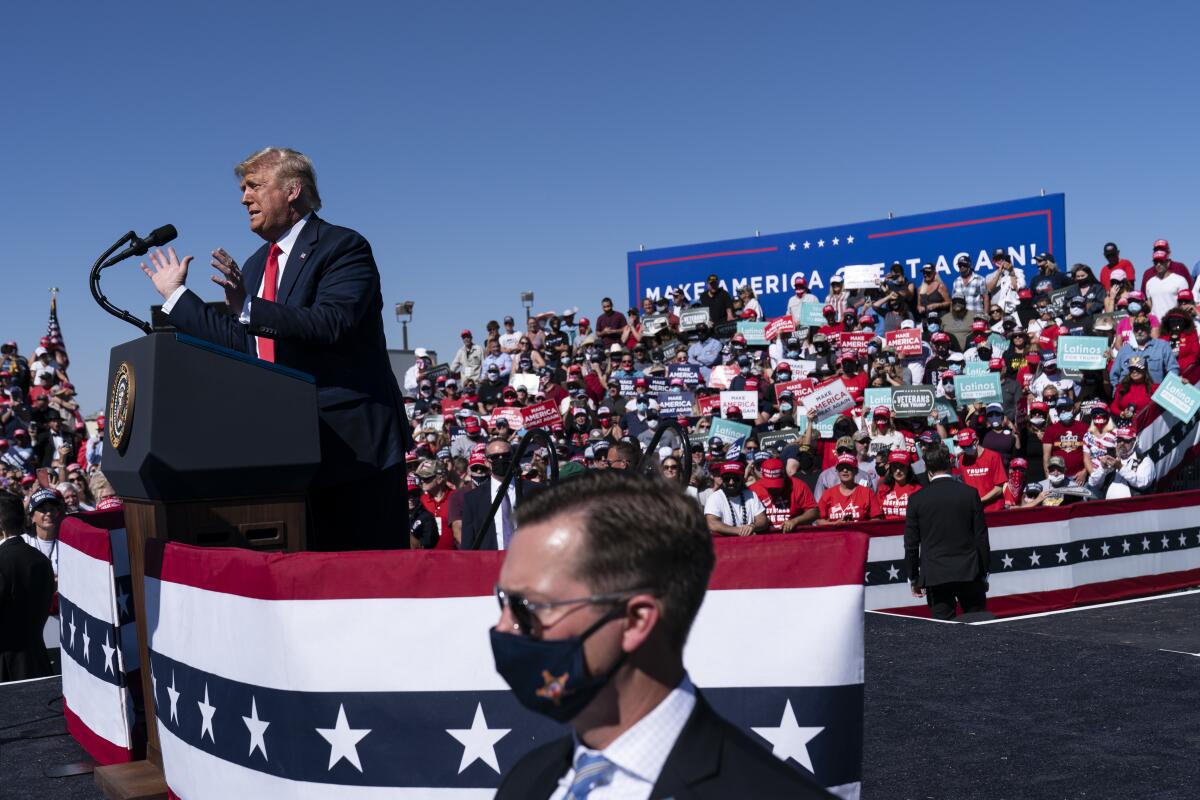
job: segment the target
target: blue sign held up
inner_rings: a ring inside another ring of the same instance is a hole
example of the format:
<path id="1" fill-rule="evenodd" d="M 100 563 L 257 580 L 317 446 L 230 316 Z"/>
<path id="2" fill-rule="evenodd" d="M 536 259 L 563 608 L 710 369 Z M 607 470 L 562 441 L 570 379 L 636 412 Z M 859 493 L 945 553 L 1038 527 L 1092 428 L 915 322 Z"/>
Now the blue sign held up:
<path id="1" fill-rule="evenodd" d="M 745 284 L 751 285 L 768 318 L 782 316 L 793 293 L 792 280 L 802 275 L 819 297 L 824 298 L 830 277 L 852 266 L 902 264 L 905 277 L 919 282 L 921 265 L 932 262 L 948 285 L 957 274 L 953 265 L 960 255 L 967 255 L 986 278 L 994 269 L 991 258 L 994 248 L 1006 249 L 1015 267 L 1024 271 L 1027 281 L 1037 272 L 1033 257 L 1040 252 L 1053 253 L 1060 265 L 1068 263 L 1065 252 L 1065 194 L 1050 195 L 902 217 L 746 238 L 630 252 L 628 256 L 628 281 L 630 305 L 639 305 L 640 298 L 669 296 L 675 288 L 682 288 L 689 302 L 697 302 L 709 274 L 716 274 L 724 287 L 732 293 Z"/>

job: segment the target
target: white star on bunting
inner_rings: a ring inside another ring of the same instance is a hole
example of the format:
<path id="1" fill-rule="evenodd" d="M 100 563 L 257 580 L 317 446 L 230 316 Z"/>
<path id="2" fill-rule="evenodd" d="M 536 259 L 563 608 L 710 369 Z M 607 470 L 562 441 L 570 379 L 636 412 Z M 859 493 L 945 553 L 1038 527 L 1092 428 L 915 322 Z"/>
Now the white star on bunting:
<path id="1" fill-rule="evenodd" d="M 70 647 L 74 646 L 76 625 L 73 618 L 73 612 L 72 612 L 68 626 L 70 632 L 67 644 Z"/>
<path id="2" fill-rule="evenodd" d="M 117 597 L 118 603 L 123 614 L 128 617 L 129 615 L 129 610 L 128 606 L 129 596 L 127 592 L 126 593 L 123 588 L 121 592 Z"/>
<path id="3" fill-rule="evenodd" d="M 811 246 L 809 241 L 805 241 L 803 244 L 803 247 L 805 250 L 810 249 L 810 245 Z"/>
<path id="4" fill-rule="evenodd" d="M 1149 539 L 1144 537 L 1141 543 L 1144 551 L 1150 551 L 1150 543 Z"/>
<path id="5" fill-rule="evenodd" d="M 1081 558 L 1085 559 L 1089 558 L 1090 551 L 1087 545 L 1083 544 L 1080 551 Z"/>
<path id="6" fill-rule="evenodd" d="M 840 240 L 837 236 L 832 239 L 832 245 L 836 246 L 840 244 Z"/>
<path id="7" fill-rule="evenodd" d="M 343 705 L 339 705 L 338 717 L 333 729 L 315 729 L 331 746 L 330 757 L 327 770 L 331 770 L 343 757 L 361 773 L 362 768 L 357 751 L 356 746 L 364 737 L 370 733 L 370 729 L 350 729 Z"/>
<path id="8" fill-rule="evenodd" d="M 1110 546 L 1106 542 L 1102 544 L 1101 550 L 1102 556 L 1109 556 Z"/>
<path id="9" fill-rule="evenodd" d="M 1066 563 L 1068 555 L 1060 546 L 1060 550 L 1055 554 L 1058 558 L 1058 563 Z"/>
<path id="10" fill-rule="evenodd" d="M 819 248 L 823 248 L 825 243 L 823 239 L 819 239 L 821 240 L 818 240 L 817 245 Z"/>
<path id="11" fill-rule="evenodd" d="M 181 693 L 175 689 L 175 677 L 172 671 L 172 680 L 171 685 L 167 688 L 170 704 L 170 719 L 178 725 L 177 707 L 177 703 Z"/>
<path id="12" fill-rule="evenodd" d="M 787 700 L 779 727 L 752 727 L 754 732 L 772 744 L 772 753 L 783 761 L 792 758 L 810 772 L 814 771 L 807 745 L 823 731 L 824 727 L 803 727 L 798 725 L 790 700 Z"/>
<path id="13" fill-rule="evenodd" d="M 1003 567 L 1006 569 L 1011 568 L 1013 564 L 1013 559 L 1010 555 L 1006 553 L 1002 559 L 1003 563 Z"/>
<path id="14" fill-rule="evenodd" d="M 1030 557 L 1031 565 L 1040 565 L 1040 555 L 1036 551 L 1032 551 Z"/>
<path id="15" fill-rule="evenodd" d="M 87 632 L 87 621 L 85 617 L 82 634 L 83 646 L 83 656 L 85 662 L 89 662 L 90 656 L 89 652 L 90 646 L 90 637 Z"/>
<path id="16" fill-rule="evenodd" d="M 470 729 L 447 729 L 447 733 L 463 744 L 464 750 L 458 771 L 460 775 L 469 766 L 477 760 L 481 760 L 499 775 L 500 769 L 495 751 L 495 744 L 512 730 L 510 729 L 489 729 L 480 703 L 478 703 Z"/>
<path id="17" fill-rule="evenodd" d="M 1130 550 L 1131 544 L 1126 540 L 1122 540 L 1122 552 L 1127 554 Z"/>
<path id="18" fill-rule="evenodd" d="M 268 760 L 264 734 L 270 723 L 258 717 L 255 699 L 252 695 L 252 703 L 251 716 L 242 718 L 249 731 L 250 737 L 250 747 L 248 756 L 252 756 L 256 748 L 261 751 L 264 760 Z"/>
<path id="19" fill-rule="evenodd" d="M 897 580 L 899 576 L 899 570 L 892 563 L 887 571 L 888 572 L 889 580 Z"/>
<path id="20" fill-rule="evenodd" d="M 788 246 L 789 251 L 795 251 L 797 246 L 795 242 L 791 242 Z"/>
<path id="21" fill-rule="evenodd" d="M 1186 534 L 1181 533 L 1179 538 L 1180 546 L 1182 547 L 1186 546 Z"/>
<path id="22" fill-rule="evenodd" d="M 111 672 L 115 675 L 113 668 L 113 655 L 116 649 L 116 648 L 110 645 L 110 636 L 107 632 L 105 642 L 101 647 L 105 655 L 105 672 Z"/>
<path id="23" fill-rule="evenodd" d="M 1168 537 L 1165 535 L 1162 536 L 1161 543 L 1162 547 L 1164 550 L 1169 548 L 1170 545 Z"/>
<path id="24" fill-rule="evenodd" d="M 212 723 L 216 708 L 209 701 L 209 691 L 206 683 L 204 693 L 204 700 L 197 703 L 202 716 L 202 724 L 200 738 L 203 739 L 206 732 L 215 745 L 215 736 Z"/>
<path id="25" fill-rule="evenodd" d="M 853 235 L 850 235 L 846 236 L 845 240 L 848 244 L 852 244 L 854 243 L 854 239 Z"/>

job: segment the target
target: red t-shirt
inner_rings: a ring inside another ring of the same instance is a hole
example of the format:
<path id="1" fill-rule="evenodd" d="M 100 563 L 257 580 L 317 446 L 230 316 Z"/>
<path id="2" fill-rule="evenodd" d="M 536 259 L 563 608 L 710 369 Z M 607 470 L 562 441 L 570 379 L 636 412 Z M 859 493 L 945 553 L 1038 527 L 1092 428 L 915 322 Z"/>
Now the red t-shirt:
<path id="1" fill-rule="evenodd" d="M 1064 459 L 1067 475 L 1074 475 L 1084 468 L 1083 445 L 1083 437 L 1087 430 L 1087 425 L 1081 421 L 1075 421 L 1069 427 L 1059 422 L 1050 423 L 1046 428 L 1042 442 L 1051 444 L 1051 457 L 1059 456 Z"/>
<path id="2" fill-rule="evenodd" d="M 1116 264 L 1110 267 L 1106 264 L 1101 269 L 1099 278 L 1106 291 L 1111 290 L 1111 282 L 1110 275 L 1113 270 L 1120 269 L 1125 272 L 1130 285 L 1137 285 L 1136 280 L 1136 269 L 1128 259 L 1120 259 Z"/>
<path id="3" fill-rule="evenodd" d="M 860 370 L 856 375 L 852 376 L 843 375 L 841 378 L 848 392 L 856 404 L 862 405 L 865 389 L 868 384 L 868 374 L 864 371 Z"/>
<path id="4" fill-rule="evenodd" d="M 429 493 L 423 493 L 420 498 L 421 503 L 437 520 L 439 531 L 439 540 L 436 546 L 437 549 L 455 549 L 455 544 L 453 534 L 448 518 L 451 491 L 447 491 L 440 502 L 436 501 Z"/>
<path id="5" fill-rule="evenodd" d="M 769 523 L 769 532 L 775 533 L 782 532 L 782 526 L 785 521 L 810 509 L 818 508 L 817 503 L 811 491 L 803 481 L 792 479 L 790 492 L 782 498 L 782 502 L 777 503 L 775 497 L 758 481 L 749 488 L 764 505 Z"/>
<path id="6" fill-rule="evenodd" d="M 911 483 L 903 486 L 897 485 L 890 487 L 884 481 L 880 481 L 877 493 L 884 519 L 891 520 L 900 520 L 905 518 L 908 500 L 909 496 L 922 488 L 919 484 Z"/>
<path id="7" fill-rule="evenodd" d="M 1151 403 L 1151 397 L 1157 386 L 1153 384 L 1130 384 L 1127 390 L 1122 390 L 1119 386 L 1114 388 L 1111 408 L 1114 414 L 1120 414 L 1124 408 L 1132 406 L 1135 410 L 1135 415 L 1139 413 Z"/>
<path id="8" fill-rule="evenodd" d="M 880 516 L 882 512 L 877 495 L 867 487 L 856 484 L 853 491 L 848 495 L 844 495 L 840 484 L 823 493 L 818 505 L 820 519 L 836 522 L 856 522 Z"/>
<path id="9" fill-rule="evenodd" d="M 978 448 L 976 455 L 973 459 L 964 454 L 953 473 L 961 477 L 964 483 L 975 489 L 981 498 L 1000 484 L 1008 482 L 1001 458 L 996 452 L 983 448 Z M 984 511 L 1002 510 L 1004 506 L 1003 496 L 999 495 L 984 507 Z M 1080 450 L 1080 460 L 1082 466 L 1082 451 Z M 1086 432 L 1086 425 L 1082 428 Z"/>

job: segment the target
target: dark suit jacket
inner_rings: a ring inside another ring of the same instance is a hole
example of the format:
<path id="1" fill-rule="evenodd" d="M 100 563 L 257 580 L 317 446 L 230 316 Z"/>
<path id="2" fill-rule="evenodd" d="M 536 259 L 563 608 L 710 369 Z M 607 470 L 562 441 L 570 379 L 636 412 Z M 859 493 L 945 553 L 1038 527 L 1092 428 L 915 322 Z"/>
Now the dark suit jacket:
<path id="1" fill-rule="evenodd" d="M 832 797 L 807 774 L 781 761 L 748 735 L 717 715 L 698 691 L 696 706 L 675 743 L 651 793 L 651 799 L 700 800 L 770 800 L 786 798 L 825 798 Z M 549 797 L 571 766 L 574 753 L 574 739 L 569 735 L 549 743 L 527 754 L 505 775 L 495 800 L 542 800 Z"/>
<path id="2" fill-rule="evenodd" d="M 253 297 L 250 304 L 250 326 L 241 324 L 236 315 L 224 314 L 205 305 L 197 294 L 186 291 L 169 314 L 170 321 L 185 333 L 252 356 L 256 353 L 255 335 L 275 339 L 276 363 L 312 374 L 316 381 L 321 420 L 322 474 L 317 481 L 325 485 L 347 483 L 371 471 L 404 464 L 406 452 L 414 447 L 402 398 L 389 362 L 384 335 L 379 274 L 368 242 L 353 230 L 329 224 L 314 214 L 301 230 L 286 263 L 275 302 Z M 263 277 L 269 245 L 265 244 L 243 264 L 244 284 L 248 294 L 256 294 Z"/>
<path id="3" fill-rule="evenodd" d="M 933 586 L 954 582 L 965 582 L 986 577 L 990 558 L 990 545 L 982 504 L 976 490 L 952 478 L 937 478 L 908 498 L 904 539 L 906 562 L 911 581 L 916 580 L 919 586 Z"/>
<path id="4" fill-rule="evenodd" d="M 43 639 L 43 631 L 55 592 L 54 576 L 50 560 L 18 536 L 0 543 L 0 682 L 41 677 L 52 674 L 50 662 Z"/>
<path id="5" fill-rule="evenodd" d="M 485 527 L 484 523 L 492 502 L 491 480 L 469 491 L 463 501 L 460 550 L 474 549 L 477 537 L 482 536 L 483 540 L 479 550 L 497 550 L 497 523 L 502 512 L 498 509 L 491 523 Z M 536 491 L 536 484 L 522 479 L 516 479 L 517 487 L 517 502 L 514 512 L 531 492 Z"/>

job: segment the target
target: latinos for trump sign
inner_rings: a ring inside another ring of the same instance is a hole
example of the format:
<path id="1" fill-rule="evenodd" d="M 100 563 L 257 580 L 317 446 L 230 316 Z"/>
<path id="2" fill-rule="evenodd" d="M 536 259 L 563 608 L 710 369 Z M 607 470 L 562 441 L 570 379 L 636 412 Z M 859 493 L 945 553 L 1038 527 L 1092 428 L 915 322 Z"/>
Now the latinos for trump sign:
<path id="1" fill-rule="evenodd" d="M 1091 370 L 1105 369 L 1107 365 L 1106 351 L 1108 346 L 1107 339 L 1103 337 L 1083 336 L 1062 336 L 1057 339 L 1057 356 L 1058 366 L 1063 369 Z"/>
<path id="2" fill-rule="evenodd" d="M 909 280 L 917 279 L 922 263 L 933 263 L 944 280 L 956 277 L 954 263 L 959 255 L 966 255 L 985 278 L 995 270 L 990 257 L 995 248 L 1007 249 L 1015 266 L 1025 272 L 1027 286 L 1035 273 L 1034 256 L 1041 251 L 1055 254 L 1058 264 L 1068 264 L 1065 252 L 1065 195 L 1058 194 L 875 221 L 855 223 L 755 237 L 628 252 L 628 282 L 630 305 L 639 306 L 641 298 L 669 297 L 675 288 L 682 288 L 689 302 L 695 302 L 704 289 L 707 275 L 716 273 L 723 287 L 732 292 L 747 284 L 753 288 L 767 317 L 784 315 L 795 277 L 805 277 L 811 290 L 823 293 L 832 275 L 845 273 L 847 267 L 880 269 L 899 260 Z"/>
<path id="3" fill-rule="evenodd" d="M 261 553 L 231 548 L 198 548 L 154 539 L 147 544 L 146 599 L 154 706 L 146 716 L 158 727 L 165 781 L 173 795 L 190 800 L 217 798 L 462 798 L 491 798 L 504 775 L 528 750 L 571 733 L 569 728 L 522 708 L 495 669 L 487 632 L 500 615 L 492 592 L 504 554 L 495 552 Z M 718 542 L 716 567 L 683 656 L 689 675 L 714 708 L 758 744 L 843 797 L 858 797 L 862 762 L 864 566 L 868 539 L 861 533 L 762 536 L 728 543 Z"/>
<path id="4" fill-rule="evenodd" d="M 1168 411 L 1178 419 L 1184 421 L 1190 421 L 1200 407 L 1200 390 L 1184 382 L 1175 373 L 1168 373 L 1153 395 L 1152 400 L 1159 406 Z"/>
<path id="5" fill-rule="evenodd" d="M 954 377 L 954 383 L 956 399 L 959 406 L 964 406 L 974 403 L 984 404 L 1002 401 L 1000 376 L 995 373 L 979 376 L 973 376 L 959 375 Z"/>

